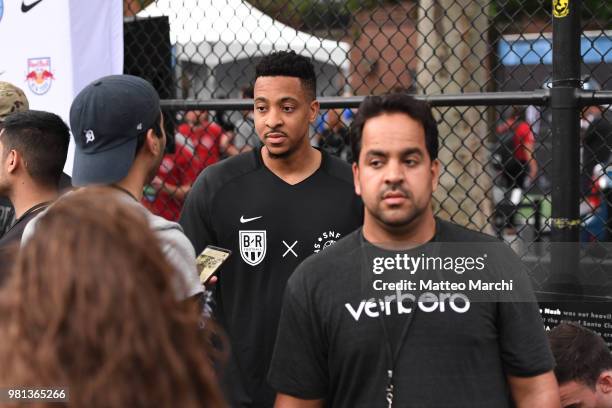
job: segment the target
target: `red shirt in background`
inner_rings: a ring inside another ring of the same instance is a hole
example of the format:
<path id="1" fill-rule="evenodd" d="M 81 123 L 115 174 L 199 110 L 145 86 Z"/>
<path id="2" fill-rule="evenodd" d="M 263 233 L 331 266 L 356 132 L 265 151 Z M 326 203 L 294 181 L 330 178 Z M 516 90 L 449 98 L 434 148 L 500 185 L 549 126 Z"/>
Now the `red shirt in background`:
<path id="1" fill-rule="evenodd" d="M 221 127 L 217 124 L 212 122 L 202 121 L 200 125 L 193 127 L 188 124 L 181 124 L 177 129 L 179 133 L 187 137 L 195 148 L 195 153 L 194 166 L 199 168 L 195 171 L 198 173 L 206 167 L 219 161 L 220 157 L 220 142 L 223 131 Z"/>
<path id="2" fill-rule="evenodd" d="M 165 155 L 156 176 L 163 182 L 175 186 L 192 185 L 201 171 L 206 167 L 219 161 L 220 157 L 220 140 L 223 132 L 220 126 L 214 123 L 204 122 L 202 126 L 193 127 L 186 123 L 178 126 L 178 132 L 175 136 L 175 153 Z M 152 191 L 152 187 L 147 188 L 142 203 L 155 214 L 172 221 L 178 221 L 184 201 L 161 189 L 157 191 Z"/>
<path id="3" fill-rule="evenodd" d="M 522 162 L 527 162 L 529 159 L 529 152 L 533 153 L 533 150 L 535 142 L 535 138 L 528 123 L 521 120 L 515 128 L 514 132 L 515 158 Z"/>

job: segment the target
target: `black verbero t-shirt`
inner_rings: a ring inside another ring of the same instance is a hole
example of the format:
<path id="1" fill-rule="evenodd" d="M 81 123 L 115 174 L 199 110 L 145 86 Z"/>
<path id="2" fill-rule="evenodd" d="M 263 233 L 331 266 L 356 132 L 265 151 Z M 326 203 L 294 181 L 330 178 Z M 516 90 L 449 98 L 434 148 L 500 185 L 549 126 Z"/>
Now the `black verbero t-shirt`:
<path id="1" fill-rule="evenodd" d="M 188 196 L 179 221 L 198 254 L 209 244 L 229 249 L 233 253 L 219 271 L 219 281 L 215 288 L 216 311 L 215 316 L 228 332 L 232 351 L 226 374 L 230 382 L 228 396 L 233 407 L 272 407 L 275 393 L 265 380 L 274 344 L 284 289 L 289 276 L 305 258 L 326 248 L 361 225 L 363 212 L 361 200 L 355 195 L 350 165 L 324 152 L 320 168 L 308 178 L 294 185 L 287 184 L 264 165 L 258 149 L 231 158 L 209 167 L 201 173 Z"/>
<path id="2" fill-rule="evenodd" d="M 446 277 L 490 281 L 503 279 L 523 288 L 523 297 L 513 300 L 511 291 L 502 301 L 494 291 L 486 292 L 477 299 L 468 294 L 469 305 L 460 297 L 452 298 L 453 290 L 421 290 L 435 294 L 435 300 L 399 304 L 396 297 L 378 296 L 372 285 L 374 280 L 385 277 L 387 273 L 373 274 L 373 258 L 385 253 L 364 240 L 360 229 L 341 240 L 328 250 L 303 262 L 288 281 L 268 382 L 279 392 L 303 399 L 324 399 L 327 406 L 338 408 L 387 408 L 386 393 L 390 361 L 394 362 L 394 407 L 512 407 L 506 375 L 527 377 L 546 373 L 554 367 L 539 311 L 528 278 L 519 260 L 510 248 L 488 236 L 437 219 L 436 242 L 453 243 L 448 248 L 455 256 L 465 252 L 484 254 L 484 270 L 459 273 L 452 271 Z M 437 273 L 422 268 L 413 273 L 402 271 L 406 280 L 427 281 Z M 389 359 L 385 338 L 389 338 L 393 354 L 402 338 L 402 347 L 396 359 Z M 415 257 L 449 259 L 424 250 L 423 255 L 411 253 Z M 405 339 L 400 335 L 410 320 Z M 394 258 L 394 253 L 387 251 L 388 258 Z M 384 335 L 383 322 L 389 334 Z M 411 292 L 401 291 L 402 297 Z"/>

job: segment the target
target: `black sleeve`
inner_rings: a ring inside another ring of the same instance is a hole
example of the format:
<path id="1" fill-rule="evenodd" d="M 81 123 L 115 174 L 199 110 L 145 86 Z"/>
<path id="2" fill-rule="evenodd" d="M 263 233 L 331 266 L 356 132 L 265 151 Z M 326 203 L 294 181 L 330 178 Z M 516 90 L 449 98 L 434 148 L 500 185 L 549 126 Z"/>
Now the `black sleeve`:
<path id="1" fill-rule="evenodd" d="M 530 279 L 522 262 L 514 252 L 504 244 L 502 244 L 506 249 L 501 257 L 503 266 L 508 269 L 504 271 L 505 279 L 511 278 L 514 282 L 514 289 L 511 293 L 500 298 L 498 305 L 498 321 L 499 341 L 502 360 L 506 374 L 521 377 L 530 377 L 545 373 L 553 369 L 554 361 L 545 332 L 544 325 L 539 311 L 539 307 L 533 291 Z"/>
<path id="2" fill-rule="evenodd" d="M 315 321 L 313 310 L 314 304 L 308 302 L 306 290 L 300 279 L 300 270 L 304 269 L 302 264 L 296 271 L 290 279 L 285 292 L 276 342 L 268 376 L 269 383 L 277 392 L 303 399 L 323 399 L 327 394 L 328 385 L 327 358 L 320 322 Z"/>
<path id="3" fill-rule="evenodd" d="M 188 237 L 195 249 L 196 256 L 200 254 L 207 245 L 214 244 L 216 240 L 210 217 L 211 211 L 212 196 L 207 179 L 207 168 L 198 177 L 187 197 L 182 211 L 180 216 L 179 223 L 182 227 L 186 236 Z"/>

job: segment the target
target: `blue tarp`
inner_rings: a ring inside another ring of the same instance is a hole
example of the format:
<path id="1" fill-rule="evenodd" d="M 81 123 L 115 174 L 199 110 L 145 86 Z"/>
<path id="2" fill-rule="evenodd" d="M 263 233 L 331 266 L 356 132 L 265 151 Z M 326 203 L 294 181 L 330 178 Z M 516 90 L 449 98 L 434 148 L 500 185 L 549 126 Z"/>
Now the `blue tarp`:
<path id="1" fill-rule="evenodd" d="M 509 66 L 525 65 L 552 64 L 552 39 L 541 37 L 534 40 L 519 38 L 515 40 L 510 40 L 504 39 L 500 40 L 498 47 L 498 54 L 502 65 Z M 612 39 L 602 33 L 599 37 L 589 37 L 583 36 L 581 39 L 581 54 L 584 62 L 589 64 L 608 63 L 612 63 Z"/>

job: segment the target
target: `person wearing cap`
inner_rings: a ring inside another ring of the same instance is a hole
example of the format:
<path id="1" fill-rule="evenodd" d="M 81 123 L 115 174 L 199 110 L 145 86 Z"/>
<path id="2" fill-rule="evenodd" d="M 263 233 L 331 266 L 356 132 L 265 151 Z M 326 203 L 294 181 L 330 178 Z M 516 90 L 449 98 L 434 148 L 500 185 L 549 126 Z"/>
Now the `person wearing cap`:
<path id="1" fill-rule="evenodd" d="M 129 75 L 112 75 L 98 79 L 87 86 L 75 97 L 70 110 L 70 122 L 75 144 L 72 183 L 76 188 L 94 185 L 105 185 L 113 188 L 124 201 L 140 208 L 147 217 L 150 227 L 157 235 L 166 258 L 180 276 L 176 288 L 178 298 L 185 299 L 199 297 L 203 290 L 196 269 L 194 249 L 178 224 L 152 214 L 140 203 L 144 186 L 150 182 L 156 173 L 164 154 L 166 138 L 158 94 L 148 82 L 141 78 Z M 26 228 L 22 242 L 35 232 L 35 221 Z"/>
<path id="2" fill-rule="evenodd" d="M 66 159 L 70 137 L 68 127 L 59 116 L 48 112 L 30 110 L 11 114 L 5 120 L 0 131 L 0 194 L 8 197 L 15 210 L 15 220 L 0 240 L 0 280 L 8 272 L 18 248 L 24 229 L 33 218 L 60 195 L 59 182 Z"/>
<path id="3" fill-rule="evenodd" d="M 16 112 L 24 111 L 29 109 L 29 104 L 26 96 L 22 90 L 11 83 L 0 81 L 0 129 L 1 129 L 4 121 L 9 114 Z M 14 219 L 14 210 L 8 197 L 0 195 L 0 236 L 1 238 L 11 225 Z"/>

